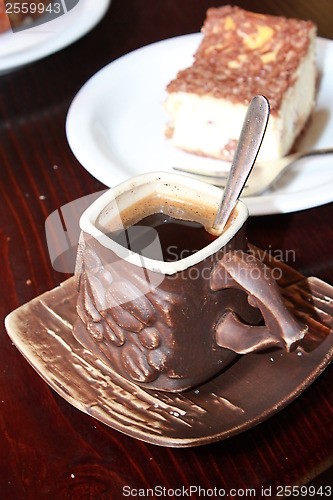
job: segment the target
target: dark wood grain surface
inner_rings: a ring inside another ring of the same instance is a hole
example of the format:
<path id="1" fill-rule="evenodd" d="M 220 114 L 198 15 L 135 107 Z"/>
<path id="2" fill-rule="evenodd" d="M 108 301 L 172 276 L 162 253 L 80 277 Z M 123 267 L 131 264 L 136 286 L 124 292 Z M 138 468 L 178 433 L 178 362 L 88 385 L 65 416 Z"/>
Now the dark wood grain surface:
<path id="1" fill-rule="evenodd" d="M 0 342 L 0 499 L 75 498 L 122 498 L 125 486 L 132 489 L 160 487 L 168 489 L 200 487 L 207 491 L 212 489 L 239 490 L 238 499 L 247 489 L 254 488 L 258 499 L 262 488 L 272 487 L 272 497 L 277 485 L 331 484 L 333 457 L 333 367 L 328 367 L 315 383 L 291 405 L 262 424 L 236 437 L 211 445 L 190 449 L 167 449 L 137 441 L 109 428 L 71 406 L 49 388 L 18 352 L 7 335 L 2 320 Z M 53 55 L 0 77 L 0 205 L 1 319 L 17 307 L 64 281 L 69 276 L 53 270 L 49 257 L 44 227 L 47 216 L 66 203 L 105 188 L 75 160 L 66 140 L 65 119 L 70 102 L 87 79 L 108 63 L 127 52 L 158 40 L 200 30 L 207 7 L 222 5 L 216 0 L 113 0 L 105 17 L 98 26 L 79 41 Z M 308 276 L 316 276 L 333 285 L 333 203 L 291 214 L 254 217 L 248 221 L 249 240 L 266 250 L 294 251 L 294 268 Z M 319 36 L 333 38 L 333 4 L 332 0 L 258 1 L 240 0 L 237 5 L 256 11 L 311 19 L 317 24 Z"/>

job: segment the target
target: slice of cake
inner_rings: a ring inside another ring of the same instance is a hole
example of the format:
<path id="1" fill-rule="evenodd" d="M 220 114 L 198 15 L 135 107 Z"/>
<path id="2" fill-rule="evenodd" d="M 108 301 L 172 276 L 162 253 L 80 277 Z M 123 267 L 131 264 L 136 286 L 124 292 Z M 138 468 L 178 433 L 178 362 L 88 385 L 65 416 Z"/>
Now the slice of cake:
<path id="1" fill-rule="evenodd" d="M 226 6 L 218 8 L 209 8 L 202 30 L 203 39 L 194 57 L 193 66 L 179 72 L 176 78 L 168 84 L 167 90 L 168 96 L 164 106 L 171 117 L 166 130 L 166 135 L 174 146 L 196 154 L 214 157 L 230 161 L 233 157 L 242 124 L 248 105 L 253 97 L 258 94 L 266 95 L 270 103 L 271 111 L 269 123 L 259 156 L 261 160 L 274 159 L 287 154 L 306 123 L 314 106 L 316 80 L 315 47 L 316 28 L 313 22 L 253 13 L 236 7 Z"/>

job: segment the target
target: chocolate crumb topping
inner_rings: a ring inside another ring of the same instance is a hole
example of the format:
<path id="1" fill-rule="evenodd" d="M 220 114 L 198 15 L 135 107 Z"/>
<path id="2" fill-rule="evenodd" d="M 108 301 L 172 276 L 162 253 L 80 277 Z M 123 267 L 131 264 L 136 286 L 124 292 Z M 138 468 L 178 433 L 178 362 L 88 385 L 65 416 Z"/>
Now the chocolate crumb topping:
<path id="1" fill-rule="evenodd" d="M 285 92 L 294 82 L 298 66 L 307 53 L 312 33 L 316 32 L 316 27 L 311 21 L 307 21 L 254 13 L 239 8 L 227 5 L 219 8 L 208 8 L 206 19 L 202 28 L 203 39 L 194 57 L 194 62 L 192 66 L 179 72 L 176 78 L 168 84 L 167 90 L 169 93 L 176 92 L 194 93 L 198 95 L 209 95 L 215 98 L 223 98 L 235 103 L 248 104 L 255 94 L 264 94 L 270 100 L 271 112 L 278 112 Z"/>

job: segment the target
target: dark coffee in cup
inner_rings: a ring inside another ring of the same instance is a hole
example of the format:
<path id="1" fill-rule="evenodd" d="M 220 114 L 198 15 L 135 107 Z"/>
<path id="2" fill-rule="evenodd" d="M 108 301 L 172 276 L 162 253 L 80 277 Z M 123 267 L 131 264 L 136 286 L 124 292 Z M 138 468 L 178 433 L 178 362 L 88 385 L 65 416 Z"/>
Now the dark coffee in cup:
<path id="1" fill-rule="evenodd" d="M 215 240 L 218 235 L 211 233 L 209 227 L 214 223 L 215 211 L 209 206 L 198 206 L 193 200 L 185 199 L 181 203 L 176 199 L 152 196 L 137 204 L 132 205 L 119 214 L 124 228 L 117 229 L 117 220 L 104 221 L 102 229 L 112 240 L 131 251 L 155 260 L 162 260 L 166 262 L 173 262 L 187 257 L 197 252 Z M 227 227 L 229 227 L 236 215 L 233 213 Z M 138 213 L 142 218 L 138 221 Z M 158 241 L 159 245 L 153 244 Z"/>
<path id="2" fill-rule="evenodd" d="M 160 213 L 156 213 L 145 218 L 130 228 L 114 232 L 109 234 L 110 238 L 134 252 L 141 254 L 150 246 L 157 236 L 162 251 L 150 252 L 149 257 L 153 259 L 170 262 L 184 258 L 197 252 L 217 238 L 209 233 L 201 223 L 187 220 L 177 219 L 171 216 Z"/>

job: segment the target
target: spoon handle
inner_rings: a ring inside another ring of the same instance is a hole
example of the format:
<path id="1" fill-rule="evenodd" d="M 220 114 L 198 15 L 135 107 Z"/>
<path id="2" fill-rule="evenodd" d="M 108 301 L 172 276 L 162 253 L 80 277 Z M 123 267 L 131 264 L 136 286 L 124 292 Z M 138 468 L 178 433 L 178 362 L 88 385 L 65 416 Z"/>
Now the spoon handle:
<path id="1" fill-rule="evenodd" d="M 234 157 L 230 169 L 228 180 L 223 195 L 219 209 L 217 213 L 213 228 L 219 232 L 221 232 L 226 224 L 231 213 L 242 191 L 252 169 L 262 142 L 266 129 L 268 121 L 270 109 L 268 100 L 263 95 L 257 95 L 251 101 L 247 111 L 240 135 Z"/>

